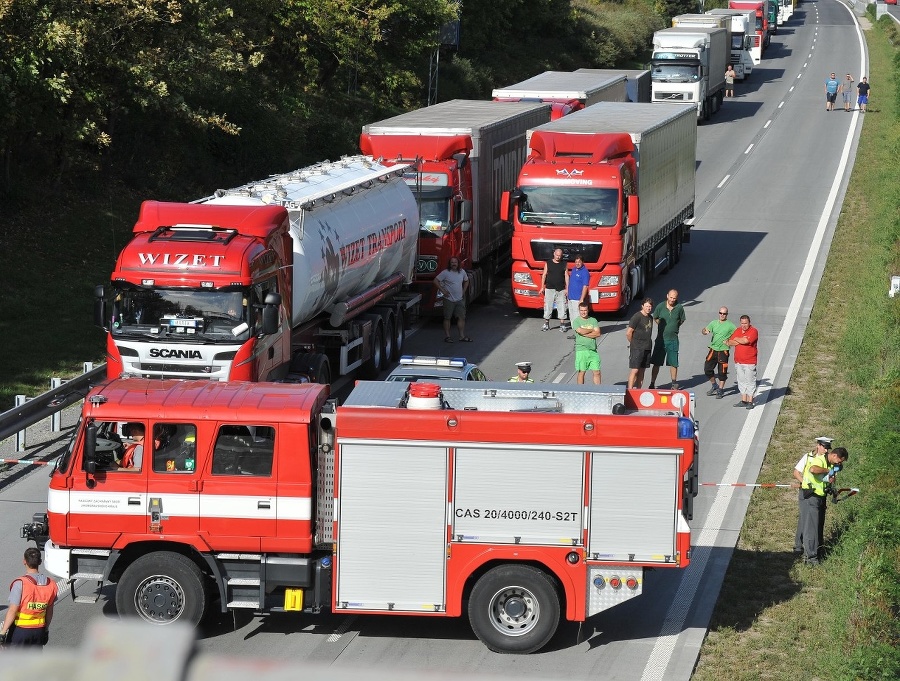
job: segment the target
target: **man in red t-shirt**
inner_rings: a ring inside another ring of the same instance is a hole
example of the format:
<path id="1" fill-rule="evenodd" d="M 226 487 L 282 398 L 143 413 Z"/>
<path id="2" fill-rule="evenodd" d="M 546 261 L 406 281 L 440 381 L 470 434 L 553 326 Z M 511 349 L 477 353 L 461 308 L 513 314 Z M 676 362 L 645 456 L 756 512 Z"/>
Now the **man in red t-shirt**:
<path id="1" fill-rule="evenodd" d="M 756 328 L 752 326 L 748 315 L 741 315 L 740 320 L 740 325 L 725 343 L 729 346 L 734 347 L 733 361 L 739 390 L 742 400 L 733 406 L 754 409 L 754 396 L 757 388 L 758 332 Z"/>

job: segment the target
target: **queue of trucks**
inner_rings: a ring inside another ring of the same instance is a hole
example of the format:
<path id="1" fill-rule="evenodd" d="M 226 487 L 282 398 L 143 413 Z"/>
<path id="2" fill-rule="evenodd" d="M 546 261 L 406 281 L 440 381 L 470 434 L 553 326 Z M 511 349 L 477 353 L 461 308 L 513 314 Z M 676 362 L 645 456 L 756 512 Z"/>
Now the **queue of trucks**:
<path id="1" fill-rule="evenodd" d="M 511 266 L 514 304 L 521 309 L 540 308 L 540 269 L 556 247 L 585 261 L 593 310 L 622 313 L 654 277 L 677 263 L 694 217 L 697 124 L 721 105 L 724 66 L 731 61 L 746 78 L 754 65 L 751 17 L 767 30 L 764 2 L 759 15 L 744 11 L 676 18 L 673 28 L 656 33 L 651 71 L 594 69 L 548 73 L 492 92 L 495 101 L 450 101 L 363 126 L 359 154 L 277 175 L 185 203 L 146 201 L 108 281 L 95 291 L 95 322 L 107 331 L 108 380 L 88 394 L 72 445 L 53 470 L 47 514 L 38 514 L 22 533 L 45 547 L 47 570 L 78 587 L 116 583 L 116 609 L 158 625 L 178 620 L 197 623 L 210 611 L 370 613 L 468 618 L 477 637 L 494 651 L 528 653 L 546 646 L 562 619 L 578 622 L 642 593 L 645 569 L 687 567 L 699 448 L 693 397 L 689 392 L 573 386 L 415 384 L 361 381 L 342 405 L 329 398 L 328 383 L 355 373 L 372 380 L 400 355 L 411 317 L 442 310 L 433 279 L 456 256 L 469 277 L 469 298 L 489 299 L 504 268 Z M 124 464 L 138 431 L 152 434 L 137 466 Z M 506 485 L 512 469 L 522 484 Z"/>

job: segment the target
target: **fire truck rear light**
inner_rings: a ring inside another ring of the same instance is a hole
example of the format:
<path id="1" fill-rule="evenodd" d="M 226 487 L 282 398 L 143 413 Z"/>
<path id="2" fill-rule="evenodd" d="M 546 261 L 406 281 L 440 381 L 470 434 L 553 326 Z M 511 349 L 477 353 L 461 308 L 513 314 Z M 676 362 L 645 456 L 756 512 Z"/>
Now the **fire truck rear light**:
<path id="1" fill-rule="evenodd" d="M 611 587 L 617 590 L 621 588 L 622 582 L 620 578 L 616 576 L 612 576 L 614 577 L 609 578 L 608 582 Z"/>
<path id="2" fill-rule="evenodd" d="M 678 419 L 677 434 L 678 439 L 693 439 L 695 434 L 695 426 L 692 419 L 682 417 Z"/>
<path id="3" fill-rule="evenodd" d="M 636 590 L 638 586 L 638 580 L 633 577 L 629 577 L 625 583 L 627 588 L 631 590 Z"/>
<path id="4" fill-rule="evenodd" d="M 156 280 L 152 279 L 142 279 L 141 282 L 142 286 L 146 286 L 150 287 L 154 286 Z"/>

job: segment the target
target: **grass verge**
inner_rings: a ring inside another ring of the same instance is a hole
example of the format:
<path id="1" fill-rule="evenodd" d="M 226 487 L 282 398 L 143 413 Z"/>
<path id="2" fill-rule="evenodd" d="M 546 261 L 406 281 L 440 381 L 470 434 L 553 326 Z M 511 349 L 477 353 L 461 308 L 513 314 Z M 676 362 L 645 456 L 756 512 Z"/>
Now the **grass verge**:
<path id="1" fill-rule="evenodd" d="M 851 452 L 848 467 L 839 477 L 840 485 L 859 487 L 862 492 L 845 503 L 829 506 L 826 523 L 827 560 L 819 568 L 802 565 L 791 555 L 797 512 L 796 494 L 758 490 L 753 496 L 694 675 L 698 681 L 728 679 L 900 679 L 900 495 L 896 465 L 900 442 L 900 301 L 886 297 L 890 275 L 900 273 L 900 187 L 895 176 L 899 149 L 900 61 L 894 26 L 880 23 L 867 32 L 873 94 L 871 110 L 866 116 L 853 172 L 814 309 L 760 475 L 760 480 L 787 480 L 796 461 L 819 433 L 831 434 Z"/>

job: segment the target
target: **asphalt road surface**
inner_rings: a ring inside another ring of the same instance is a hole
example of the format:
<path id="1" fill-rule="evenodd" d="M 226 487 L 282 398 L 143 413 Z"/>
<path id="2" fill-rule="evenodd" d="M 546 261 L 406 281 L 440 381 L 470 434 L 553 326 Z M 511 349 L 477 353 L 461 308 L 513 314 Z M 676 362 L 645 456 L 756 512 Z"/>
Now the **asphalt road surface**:
<path id="1" fill-rule="evenodd" d="M 827 253 L 853 157 L 862 114 L 824 111 L 824 82 L 830 72 L 868 74 L 858 24 L 846 6 L 834 0 L 801 3 L 790 22 L 780 28 L 762 62 L 716 115 L 698 130 L 697 223 L 678 266 L 649 285 L 648 295 L 660 302 L 669 288 L 677 288 L 689 318 L 681 333 L 679 383 L 696 392 L 701 431 L 701 481 L 754 482 L 791 373 Z M 686 571 L 662 570 L 647 573 L 642 596 L 602 613 L 580 626 L 565 622 L 546 650 L 528 657 L 491 654 L 471 633 L 467 621 L 385 616 L 224 616 L 202 627 L 198 646 L 207 653 L 370 669 L 580 679 L 689 679 L 742 522 L 750 491 L 743 488 L 702 487 L 694 508 L 692 565 Z M 467 356 L 496 381 L 515 374 L 515 361 L 531 360 L 535 381 L 574 383 L 573 341 L 555 329 L 542 334 L 540 316 L 522 316 L 511 305 L 508 280 L 490 305 L 471 307 L 466 330 L 475 343 L 445 345 L 439 322 L 424 324 L 407 342 L 405 353 Z M 747 313 L 760 332 L 760 406 L 751 411 L 732 407 L 738 399 L 732 378 L 724 400 L 707 397 L 702 368 L 706 344 L 699 332 L 724 304 L 733 320 Z M 4 548 L 0 561 L 0 583 L 7 584 L 20 572 L 23 541 L 17 539 L 20 525 L 46 506 L 47 469 L 36 469 L 0 491 Z M 75 604 L 65 591 L 53 621 L 51 647 L 80 645 L 87 620 L 116 617 L 112 587 L 106 587 L 96 604 Z M 603 318 L 600 350 L 604 383 L 624 384 L 628 374 L 624 319 Z M 662 368 L 661 384 L 668 384 L 668 369 Z"/>

